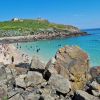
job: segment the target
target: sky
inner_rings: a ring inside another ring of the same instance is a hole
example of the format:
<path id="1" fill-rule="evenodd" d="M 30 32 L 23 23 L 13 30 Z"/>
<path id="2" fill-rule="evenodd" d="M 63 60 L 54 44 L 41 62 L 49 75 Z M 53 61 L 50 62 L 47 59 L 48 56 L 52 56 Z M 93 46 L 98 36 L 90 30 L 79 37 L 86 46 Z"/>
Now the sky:
<path id="1" fill-rule="evenodd" d="M 15 17 L 21 18 L 25 18 L 32 19 L 40 17 L 46 19 L 47 19 L 51 22 L 59 23 L 62 24 L 73 25 L 78 27 L 82 29 L 89 28 L 100 28 L 100 0 L 0 0 L 0 21 L 2 21 L 9 20 Z"/>

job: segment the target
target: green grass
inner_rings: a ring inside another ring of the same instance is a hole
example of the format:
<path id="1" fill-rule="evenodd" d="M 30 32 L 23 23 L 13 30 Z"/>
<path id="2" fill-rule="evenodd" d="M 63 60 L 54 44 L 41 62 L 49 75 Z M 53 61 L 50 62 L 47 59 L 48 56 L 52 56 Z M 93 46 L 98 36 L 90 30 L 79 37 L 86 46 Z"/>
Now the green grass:
<path id="1" fill-rule="evenodd" d="M 21 36 L 22 35 L 27 34 L 25 35 L 32 33 L 33 34 L 38 31 L 41 30 L 55 29 L 58 30 L 62 31 L 65 30 L 70 31 L 74 30 L 78 30 L 79 29 L 73 26 L 60 24 L 51 23 L 47 20 L 37 20 L 25 19 L 21 22 L 22 21 L 8 21 L 0 22 L 0 30 L 1 32 L 2 30 L 7 32 L 10 31 L 15 31 L 22 32 Z M 0 36 L 2 36 L 2 33 L 0 32 Z"/>

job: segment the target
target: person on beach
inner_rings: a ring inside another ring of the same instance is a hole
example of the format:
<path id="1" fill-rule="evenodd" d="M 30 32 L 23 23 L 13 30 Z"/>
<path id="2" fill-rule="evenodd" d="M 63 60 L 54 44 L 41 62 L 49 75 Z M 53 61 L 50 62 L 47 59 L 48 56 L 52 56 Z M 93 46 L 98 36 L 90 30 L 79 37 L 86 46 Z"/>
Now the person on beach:
<path id="1" fill-rule="evenodd" d="M 17 45 L 18 47 L 18 42 Z"/>
<path id="2" fill-rule="evenodd" d="M 17 44 L 17 50 L 18 48 L 18 42 Z"/>
<path id="3" fill-rule="evenodd" d="M 12 55 L 11 60 L 13 65 L 14 59 L 14 57 Z"/>

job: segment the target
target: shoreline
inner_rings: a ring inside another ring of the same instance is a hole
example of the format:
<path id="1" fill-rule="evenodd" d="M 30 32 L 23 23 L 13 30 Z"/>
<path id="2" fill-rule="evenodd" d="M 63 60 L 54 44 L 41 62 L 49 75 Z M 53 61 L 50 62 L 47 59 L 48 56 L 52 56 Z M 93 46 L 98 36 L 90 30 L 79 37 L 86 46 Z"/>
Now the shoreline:
<path id="1" fill-rule="evenodd" d="M 30 56 L 25 52 L 19 50 L 13 45 L 9 45 L 10 43 L 25 42 L 29 42 L 43 40 L 50 40 L 54 39 L 67 38 L 80 36 L 89 35 L 85 32 L 81 32 L 83 33 L 79 33 L 65 34 L 66 33 L 60 34 L 54 34 L 56 33 L 51 34 L 47 35 L 49 34 L 42 35 L 44 34 L 33 35 L 23 36 L 18 36 L 8 37 L 4 37 L 0 38 L 0 44 L 4 45 L 2 44 L 9 44 L 4 47 L 6 47 L 10 49 L 9 51 L 10 54 L 12 51 L 14 51 L 13 55 L 15 56 L 16 59 L 16 57 L 17 52 L 19 55 L 17 56 L 20 56 L 19 59 L 20 57 L 20 61 L 22 58 L 23 61 L 22 62 L 26 59 L 26 55 L 29 57 L 29 63 L 31 58 L 32 60 L 32 57 Z M 0 63 L 2 61 L 7 63 L 11 62 L 9 61 L 3 60 L 7 57 L 3 58 L 4 59 L 0 60 Z M 45 61 L 41 58 L 40 60 L 40 56 L 39 58 L 38 56 L 39 60 L 43 61 L 42 62 L 46 64 L 46 62 L 43 62 Z M 25 57 L 21 57 L 22 56 L 20 55 L 24 55 Z M 16 63 L 20 62 L 19 60 L 18 62 L 14 62 Z M 13 46 L 13 50 L 12 50 L 11 49 Z M 11 57 L 9 58 L 8 56 L 7 60 L 8 58 L 11 59 Z M 8 53 L 8 51 L 5 52 Z M 7 55 L 10 56 L 12 55 Z"/>
<path id="2" fill-rule="evenodd" d="M 24 52 L 20 52 L 13 44 L 0 44 L 0 55 L 1 59 L 0 57 L 0 62 L 3 62 L 5 64 L 12 64 L 12 56 L 14 59 L 13 64 L 27 63 L 30 63 L 31 59 L 29 55 L 28 54 Z"/>
<path id="3" fill-rule="evenodd" d="M 45 40 L 49 40 L 61 38 L 66 38 L 75 37 L 89 35 L 87 32 L 82 32 L 74 33 L 74 32 L 70 34 L 62 33 L 57 34 L 59 33 L 45 34 L 41 34 L 33 35 L 23 36 L 19 36 L 5 37 L 1 37 L 0 39 L 0 43 L 5 43 L 9 44 L 10 43 L 23 42 L 29 42 L 34 41 Z"/>

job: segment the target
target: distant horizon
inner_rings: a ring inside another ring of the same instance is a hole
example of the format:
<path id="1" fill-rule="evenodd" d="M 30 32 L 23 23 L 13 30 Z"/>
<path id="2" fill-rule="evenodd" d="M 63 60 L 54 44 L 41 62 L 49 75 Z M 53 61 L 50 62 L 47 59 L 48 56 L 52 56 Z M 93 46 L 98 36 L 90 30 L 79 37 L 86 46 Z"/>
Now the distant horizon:
<path id="1" fill-rule="evenodd" d="M 100 1 L 98 0 L 1 0 L 0 3 L 1 4 L 0 7 L 1 11 L 0 12 L 0 21 L 6 21 L 11 19 L 15 17 L 28 19 L 32 19 L 40 17 L 43 18 L 47 19 L 51 22 L 63 24 L 68 25 L 72 25 L 77 27 L 81 29 L 94 28 L 99 28 L 100 26 Z"/>

